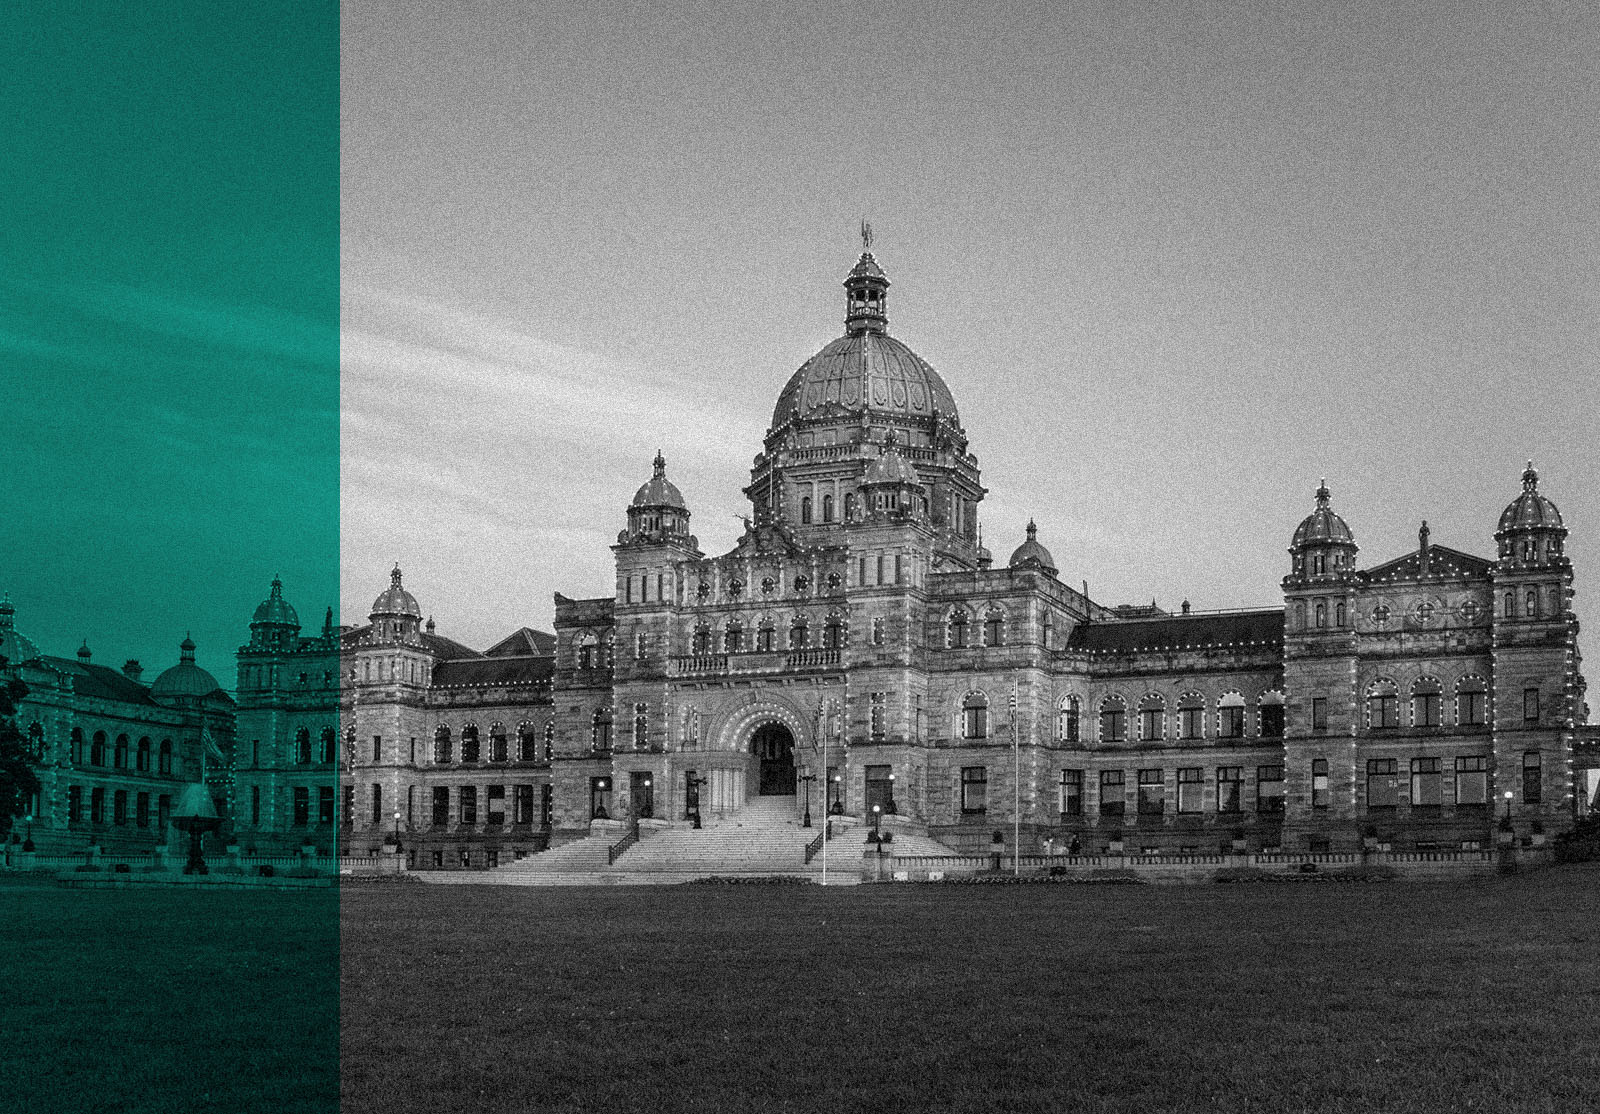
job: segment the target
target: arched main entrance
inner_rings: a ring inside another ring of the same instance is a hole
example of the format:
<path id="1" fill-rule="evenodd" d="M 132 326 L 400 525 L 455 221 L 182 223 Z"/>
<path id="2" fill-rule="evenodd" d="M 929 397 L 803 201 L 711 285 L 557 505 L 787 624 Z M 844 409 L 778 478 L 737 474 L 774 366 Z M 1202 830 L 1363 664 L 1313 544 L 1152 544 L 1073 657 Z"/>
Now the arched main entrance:
<path id="1" fill-rule="evenodd" d="M 778 723 L 768 723 L 757 730 L 751 739 L 750 750 L 759 760 L 759 795 L 795 795 L 794 737 L 788 728 Z"/>

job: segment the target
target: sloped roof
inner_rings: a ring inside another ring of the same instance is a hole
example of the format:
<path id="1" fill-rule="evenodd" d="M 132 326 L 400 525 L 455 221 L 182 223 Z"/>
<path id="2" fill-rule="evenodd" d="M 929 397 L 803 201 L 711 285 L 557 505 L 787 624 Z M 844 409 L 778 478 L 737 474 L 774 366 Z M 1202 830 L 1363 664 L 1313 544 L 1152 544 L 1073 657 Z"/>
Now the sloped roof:
<path id="1" fill-rule="evenodd" d="M 524 626 L 484 651 L 484 657 L 497 657 L 526 655 L 549 656 L 554 654 L 557 642 L 555 635 Z"/>
<path id="2" fill-rule="evenodd" d="M 1460 577 L 1467 578 L 1488 576 L 1493 562 L 1445 546 L 1428 545 L 1428 575 L 1436 577 Z M 1359 574 L 1364 580 L 1413 580 L 1422 578 L 1422 549 L 1364 571 Z"/>
<path id="3" fill-rule="evenodd" d="M 423 643 L 441 662 L 464 658 L 476 658 L 480 657 L 477 651 L 448 638 L 430 633 L 422 633 L 421 638 Z"/>
<path id="4" fill-rule="evenodd" d="M 1205 648 L 1219 646 L 1281 646 L 1284 635 L 1284 614 L 1281 609 L 1270 610 L 1184 615 L 1150 619 L 1116 620 L 1082 624 L 1075 628 L 1068 642 L 1069 649 L 1098 653 L 1128 653 Z"/>
<path id="5" fill-rule="evenodd" d="M 434 686 L 500 686 L 548 683 L 553 674 L 554 660 L 550 655 L 523 655 L 457 659 L 441 662 L 433 669 L 432 680 Z"/>
<path id="6" fill-rule="evenodd" d="M 39 659 L 45 666 L 71 678 L 74 691 L 78 696 L 144 706 L 158 706 L 145 686 L 129 678 L 119 671 L 111 668 L 53 656 L 44 656 Z"/>

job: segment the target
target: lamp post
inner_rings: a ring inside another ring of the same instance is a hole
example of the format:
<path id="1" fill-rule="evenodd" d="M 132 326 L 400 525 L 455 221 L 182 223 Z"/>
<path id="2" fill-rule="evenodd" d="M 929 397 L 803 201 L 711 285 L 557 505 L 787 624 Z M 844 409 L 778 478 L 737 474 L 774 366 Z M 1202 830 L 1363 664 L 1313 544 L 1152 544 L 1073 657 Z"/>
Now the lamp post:
<path id="1" fill-rule="evenodd" d="M 1506 808 L 1503 824 L 1509 830 L 1511 823 L 1511 813 L 1513 794 L 1512 790 L 1506 790 L 1503 795 L 1505 800 Z"/>
<path id="2" fill-rule="evenodd" d="M 890 815 L 897 814 L 897 807 L 894 790 L 895 786 L 896 775 L 891 772 L 889 776 L 889 784 L 888 797 L 884 807 L 885 813 Z"/>
<path id="3" fill-rule="evenodd" d="M 24 852 L 34 852 L 35 846 L 32 837 L 32 826 L 34 818 L 33 813 L 30 811 L 25 818 L 27 826 L 27 833 L 22 848 Z"/>
<path id="4" fill-rule="evenodd" d="M 399 832 L 400 819 L 401 814 L 398 808 L 393 814 L 394 828 L 392 840 L 396 854 L 402 850 Z"/>
<path id="5" fill-rule="evenodd" d="M 834 799 L 826 811 L 831 815 L 842 815 L 844 811 L 842 800 L 842 775 L 836 774 L 833 779 L 834 787 Z"/>
<path id="6" fill-rule="evenodd" d="M 695 777 L 695 771 L 691 770 L 686 773 L 686 810 L 687 818 L 691 819 L 693 828 L 700 829 L 702 825 L 699 803 L 699 788 L 707 783 L 706 778 Z"/>
<path id="7" fill-rule="evenodd" d="M 652 780 L 648 775 L 643 781 L 644 799 L 642 805 L 638 810 L 638 817 L 643 818 L 653 818 L 653 803 Z"/>
<path id="8" fill-rule="evenodd" d="M 808 828 L 812 827 L 812 820 L 810 806 L 810 784 L 817 778 L 809 764 L 802 764 L 797 780 L 805 784 L 805 806 L 803 818 L 803 827 Z"/>
<path id="9" fill-rule="evenodd" d="M 872 829 L 874 837 L 878 836 L 880 824 L 881 805 L 875 804 L 872 807 Z"/>

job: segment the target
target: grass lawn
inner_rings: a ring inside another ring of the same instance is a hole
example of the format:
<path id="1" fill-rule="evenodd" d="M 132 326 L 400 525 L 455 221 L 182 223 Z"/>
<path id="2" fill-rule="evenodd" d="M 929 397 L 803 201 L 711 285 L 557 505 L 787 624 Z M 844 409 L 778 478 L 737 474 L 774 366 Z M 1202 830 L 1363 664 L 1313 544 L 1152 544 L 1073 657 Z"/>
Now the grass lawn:
<path id="1" fill-rule="evenodd" d="M 7 879 L 0 887 L 0 943 L 5 996 L 0 1001 L 0 1110 L 46 1114 L 254 1114 L 336 1114 L 338 1080 L 338 908 L 336 891 L 248 892 L 157 890 L 67 890 L 43 883 Z"/>
<path id="2" fill-rule="evenodd" d="M 464 1111 L 647 1112 L 700 1111 L 1423 1111 L 1560 1112 L 1600 1109 L 1600 870 L 1587 866 L 1457 884 L 1138 887 L 968 886 L 558 888 L 366 886 L 342 892 L 342 1108 L 347 1114 Z"/>

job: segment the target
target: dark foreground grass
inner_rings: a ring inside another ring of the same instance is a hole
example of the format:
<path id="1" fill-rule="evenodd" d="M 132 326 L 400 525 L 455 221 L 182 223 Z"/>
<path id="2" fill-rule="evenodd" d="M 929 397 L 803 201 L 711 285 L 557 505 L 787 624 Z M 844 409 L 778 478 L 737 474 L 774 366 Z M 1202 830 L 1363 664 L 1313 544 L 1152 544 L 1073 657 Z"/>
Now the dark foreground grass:
<path id="1" fill-rule="evenodd" d="M 49 1114 L 212 1114 L 335 1114 L 338 1108 L 338 904 L 333 890 L 280 892 L 157 890 L 66 890 L 46 884 L 10 882 L 0 887 L 0 1110 Z"/>
<path id="2" fill-rule="evenodd" d="M 1532 875 L 1451 885 L 1128 887 L 687 887 L 626 889 L 406 887 L 347 889 L 342 896 L 342 1095 L 345 1114 L 474 1111 L 932 1111 L 1576 1112 L 1600 1109 L 1596 946 L 1600 939 L 1600 870 L 1573 867 Z"/>

